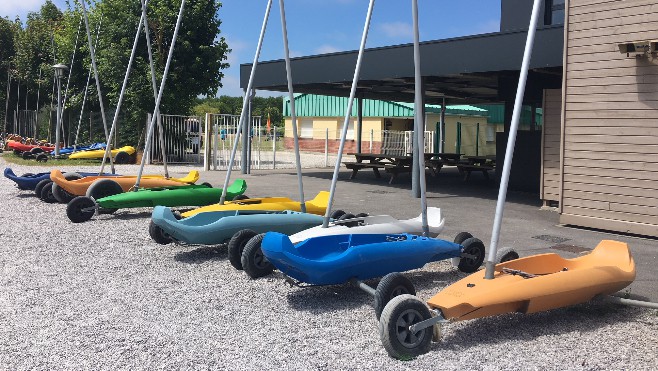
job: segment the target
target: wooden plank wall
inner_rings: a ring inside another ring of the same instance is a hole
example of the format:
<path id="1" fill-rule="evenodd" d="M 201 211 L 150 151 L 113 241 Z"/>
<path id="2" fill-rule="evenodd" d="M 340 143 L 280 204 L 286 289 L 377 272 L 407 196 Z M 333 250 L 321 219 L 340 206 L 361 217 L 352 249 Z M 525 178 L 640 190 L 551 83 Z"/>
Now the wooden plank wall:
<path id="1" fill-rule="evenodd" d="M 545 89 L 543 97 L 543 121 L 542 144 L 542 166 L 540 194 L 543 201 L 559 201 L 560 185 L 560 161 L 561 127 L 562 93 L 562 89 Z"/>
<path id="2" fill-rule="evenodd" d="M 658 56 L 636 58 L 618 52 L 617 43 L 658 39 L 658 3 L 654 0 L 569 0 L 567 4 L 565 30 L 564 99 L 562 148 L 563 152 L 560 210 L 562 223 L 653 236 L 658 236 Z"/>

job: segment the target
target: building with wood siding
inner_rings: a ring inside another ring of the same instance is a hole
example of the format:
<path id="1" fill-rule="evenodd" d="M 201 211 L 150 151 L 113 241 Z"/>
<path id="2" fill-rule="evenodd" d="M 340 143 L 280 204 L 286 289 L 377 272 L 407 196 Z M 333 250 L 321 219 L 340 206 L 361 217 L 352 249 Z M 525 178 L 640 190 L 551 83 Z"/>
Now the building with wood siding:
<path id="1" fill-rule="evenodd" d="M 654 0 L 569 0 L 566 4 L 563 83 L 561 119 L 561 146 L 560 153 L 559 206 L 561 223 L 646 235 L 658 236 L 658 57 L 655 53 L 621 54 L 618 44 L 658 39 L 658 3 Z"/>

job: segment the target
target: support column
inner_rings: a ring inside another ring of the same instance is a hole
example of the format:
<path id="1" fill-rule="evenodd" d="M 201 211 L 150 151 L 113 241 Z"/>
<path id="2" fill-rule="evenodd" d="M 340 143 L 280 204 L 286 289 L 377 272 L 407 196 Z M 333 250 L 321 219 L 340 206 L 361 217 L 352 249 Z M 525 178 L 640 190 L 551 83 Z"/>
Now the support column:
<path id="1" fill-rule="evenodd" d="M 444 97 L 443 99 L 441 108 L 440 119 L 440 145 L 439 152 L 445 152 L 445 128 L 446 130 L 445 123 L 446 104 L 446 100 Z"/>
<path id="2" fill-rule="evenodd" d="M 356 153 L 361 153 L 362 151 L 362 134 L 363 128 L 362 124 L 363 116 L 363 98 L 359 97 L 357 101 L 357 129 L 356 127 L 357 132 L 356 145 Z"/>
<path id="3" fill-rule="evenodd" d="M 533 103 L 530 105 L 531 109 L 531 118 L 530 131 L 535 131 L 536 129 L 536 116 L 537 104 L 535 103 Z"/>
<path id="4" fill-rule="evenodd" d="M 243 141 L 241 153 L 241 174 L 248 174 L 247 166 L 248 146 L 247 146 L 251 118 L 250 120 L 249 113 L 250 109 L 249 109 L 251 102 L 251 92 L 244 90 L 245 97 L 248 101 L 247 105 L 245 108 L 247 111 L 246 122 L 243 124 L 241 136 Z"/>
<path id="5" fill-rule="evenodd" d="M 412 178 L 412 189 L 411 191 L 412 197 L 419 198 L 421 197 L 420 181 L 420 172 L 426 169 L 420 169 L 419 161 L 419 157 L 424 155 L 424 139 L 422 143 L 418 143 L 418 134 L 416 130 L 422 130 L 422 137 L 424 138 L 425 124 L 424 121 L 420 128 L 414 128 L 413 142 L 413 155 Z M 425 118 L 425 88 L 424 79 L 421 79 L 421 89 L 422 93 L 419 99 L 418 106 L 421 111 L 419 117 Z"/>

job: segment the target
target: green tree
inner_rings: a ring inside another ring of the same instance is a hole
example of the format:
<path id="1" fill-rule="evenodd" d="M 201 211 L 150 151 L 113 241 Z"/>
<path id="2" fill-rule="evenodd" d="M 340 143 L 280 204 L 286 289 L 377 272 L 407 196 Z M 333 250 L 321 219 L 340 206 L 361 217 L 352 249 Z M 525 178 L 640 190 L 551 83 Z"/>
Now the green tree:
<path id="1" fill-rule="evenodd" d="M 15 55 L 15 43 L 16 33 L 18 29 L 17 25 L 6 18 L 0 18 L 0 103 L 0 111 L 2 115 L 0 118 L 3 126 L 6 115 L 5 107 L 7 96 L 7 78 L 10 68 L 10 64 L 13 60 Z M 0 131 L 1 132 L 5 130 L 4 126 Z"/>

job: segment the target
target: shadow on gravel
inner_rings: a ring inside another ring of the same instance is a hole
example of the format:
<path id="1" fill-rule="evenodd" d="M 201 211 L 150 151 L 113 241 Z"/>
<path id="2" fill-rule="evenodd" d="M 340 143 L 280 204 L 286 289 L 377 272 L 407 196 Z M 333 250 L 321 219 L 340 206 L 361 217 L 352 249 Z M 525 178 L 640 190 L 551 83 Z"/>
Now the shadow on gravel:
<path id="1" fill-rule="evenodd" d="M 210 246 L 203 246 L 189 251 L 179 252 L 175 254 L 174 259 L 176 261 L 189 264 L 199 264 L 213 260 L 226 260 L 228 257 L 227 249 L 225 245 L 214 245 Z"/>
<path id="2" fill-rule="evenodd" d="M 24 191 L 14 196 L 17 198 L 36 198 L 36 193 L 35 195 L 34 191 Z"/>
<path id="3" fill-rule="evenodd" d="M 129 220 L 150 218 L 153 213 L 145 211 L 141 212 L 137 212 L 123 211 L 120 210 L 112 214 L 104 214 L 102 213 L 95 217 L 99 220 L 110 220 L 114 219 L 125 220 Z"/>
<path id="4" fill-rule="evenodd" d="M 472 320 L 451 324 L 447 324 L 444 328 L 445 334 L 440 342 L 434 345 L 432 351 L 450 350 L 462 352 L 472 347 L 477 347 L 485 343 L 497 343 L 503 341 L 532 341 L 541 336 L 574 333 L 585 334 L 603 327 L 610 326 L 618 323 L 633 322 L 644 310 L 640 308 L 628 307 L 597 301 L 533 314 L 510 314 Z"/>
<path id="5" fill-rule="evenodd" d="M 321 314 L 338 310 L 351 309 L 359 307 L 365 304 L 373 305 L 375 299 L 360 289 L 349 284 L 341 285 L 322 286 L 300 287 L 294 288 L 294 291 L 286 295 L 288 303 L 293 309 L 308 312 L 314 314 Z M 368 284 L 373 285 L 373 282 L 368 281 Z"/>

